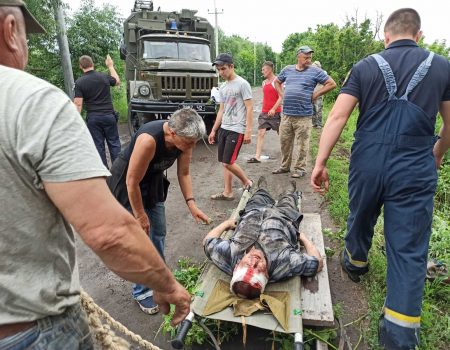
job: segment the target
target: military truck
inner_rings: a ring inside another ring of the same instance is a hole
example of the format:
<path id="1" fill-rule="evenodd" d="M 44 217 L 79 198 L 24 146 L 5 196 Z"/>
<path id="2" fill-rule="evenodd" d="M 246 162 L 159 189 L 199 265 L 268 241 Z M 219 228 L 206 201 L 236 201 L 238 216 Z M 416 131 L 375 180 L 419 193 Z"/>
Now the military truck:
<path id="1" fill-rule="evenodd" d="M 203 118 L 208 129 L 212 128 L 216 115 L 215 105 L 210 99 L 211 89 L 218 84 L 218 76 L 211 62 L 213 49 L 212 45 L 214 34 L 214 29 L 206 19 L 195 15 L 197 11 L 193 10 L 183 9 L 179 12 L 162 12 L 159 8 L 155 11 L 151 0 L 136 0 L 130 16 L 124 21 L 123 41 L 120 48 L 120 56 L 126 63 L 127 99 L 128 103 L 128 117 L 130 133 L 134 134 L 139 127 L 145 123 L 153 120 L 166 119 L 176 110 L 185 107 L 193 108 Z"/>

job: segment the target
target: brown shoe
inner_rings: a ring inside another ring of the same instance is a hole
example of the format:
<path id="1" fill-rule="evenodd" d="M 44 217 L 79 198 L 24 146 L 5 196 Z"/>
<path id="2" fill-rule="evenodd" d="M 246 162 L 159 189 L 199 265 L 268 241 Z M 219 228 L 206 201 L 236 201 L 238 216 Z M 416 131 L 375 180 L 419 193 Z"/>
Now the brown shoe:
<path id="1" fill-rule="evenodd" d="M 284 169 L 280 167 L 281 168 L 275 169 L 277 170 L 272 171 L 272 174 L 278 174 L 289 173 L 289 170 Z"/>

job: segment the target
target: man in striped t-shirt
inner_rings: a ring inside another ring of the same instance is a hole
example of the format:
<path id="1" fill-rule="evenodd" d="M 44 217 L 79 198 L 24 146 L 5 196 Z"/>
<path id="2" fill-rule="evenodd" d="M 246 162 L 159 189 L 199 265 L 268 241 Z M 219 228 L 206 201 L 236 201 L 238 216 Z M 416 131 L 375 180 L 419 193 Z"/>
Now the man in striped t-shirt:
<path id="1" fill-rule="evenodd" d="M 298 146 L 298 157 L 294 165 L 294 171 L 291 176 L 297 178 L 304 176 L 306 172 L 306 159 L 309 142 L 311 123 L 311 118 L 313 114 L 313 101 L 336 87 L 335 81 L 322 70 L 311 65 L 313 50 L 307 46 L 303 46 L 298 49 L 297 54 L 298 61 L 296 65 L 290 65 L 285 67 L 280 73 L 275 81 L 275 86 L 280 96 L 283 96 L 283 114 L 279 130 L 281 147 L 282 161 L 280 168 L 273 171 L 274 174 L 289 173 L 291 166 L 293 149 L 295 140 Z M 322 84 L 323 86 L 320 90 L 313 92 L 317 84 Z M 285 85 L 283 92 L 282 86 L 283 82 Z"/>

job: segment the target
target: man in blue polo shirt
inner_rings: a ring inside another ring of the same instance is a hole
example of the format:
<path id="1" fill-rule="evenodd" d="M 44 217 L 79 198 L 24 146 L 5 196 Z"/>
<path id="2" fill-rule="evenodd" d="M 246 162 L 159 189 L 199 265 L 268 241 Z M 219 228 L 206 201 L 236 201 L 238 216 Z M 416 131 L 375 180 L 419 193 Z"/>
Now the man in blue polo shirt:
<path id="1" fill-rule="evenodd" d="M 298 61 L 296 65 L 289 65 L 282 70 L 275 81 L 275 87 L 278 91 L 279 95 L 283 97 L 283 114 L 279 129 L 282 160 L 281 167 L 271 173 L 276 174 L 289 173 L 291 166 L 294 144 L 295 140 L 298 147 L 298 156 L 294 166 L 294 171 L 291 176 L 297 178 L 304 176 L 306 172 L 306 157 L 308 152 L 310 132 L 312 124 L 313 106 L 313 101 L 336 87 L 334 80 L 318 67 L 311 66 L 313 50 L 307 46 L 301 46 L 297 52 L 297 57 Z M 320 90 L 313 92 L 317 84 L 322 84 L 323 86 Z M 284 91 L 281 87 L 285 83 Z"/>
<path id="2" fill-rule="evenodd" d="M 404 8 L 391 13 L 385 25 L 385 50 L 362 60 L 354 66 L 328 118 L 321 137 L 317 159 L 311 178 L 311 183 L 315 191 L 323 192 L 327 190 L 329 182 L 326 166 L 326 162 L 352 111 L 358 103 L 360 112 L 350 162 L 349 185 L 350 212 L 344 250 L 341 255 L 341 265 L 349 277 L 357 283 L 368 270 L 368 255 L 377 218 L 384 206 L 384 234 L 386 243 L 387 269 L 387 293 L 382 316 L 379 326 L 379 339 L 381 347 L 391 350 L 415 349 L 419 342 L 420 317 L 433 212 L 433 200 L 437 179 L 437 169 L 450 145 L 450 64 L 448 59 L 420 48 L 417 44 L 421 36 L 419 15 L 414 9 Z M 434 136 L 436 116 L 439 109 L 443 122 L 439 140 Z"/>

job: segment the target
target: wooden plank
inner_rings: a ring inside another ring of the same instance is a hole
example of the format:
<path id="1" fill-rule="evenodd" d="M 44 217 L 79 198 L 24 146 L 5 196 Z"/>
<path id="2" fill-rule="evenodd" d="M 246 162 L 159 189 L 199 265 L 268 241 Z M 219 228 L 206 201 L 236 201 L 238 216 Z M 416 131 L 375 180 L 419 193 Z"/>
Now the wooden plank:
<path id="1" fill-rule="evenodd" d="M 316 350 L 328 350 L 328 348 L 327 344 L 321 341 L 317 340 L 316 343 Z"/>
<path id="2" fill-rule="evenodd" d="M 301 291 L 301 297 L 303 314 L 302 315 L 304 325 L 317 326 L 333 326 L 334 320 L 328 274 L 326 258 L 322 230 L 321 220 L 319 214 L 305 214 L 299 229 L 312 241 L 317 248 L 324 259 L 324 268 L 316 277 L 302 278 Z"/>

